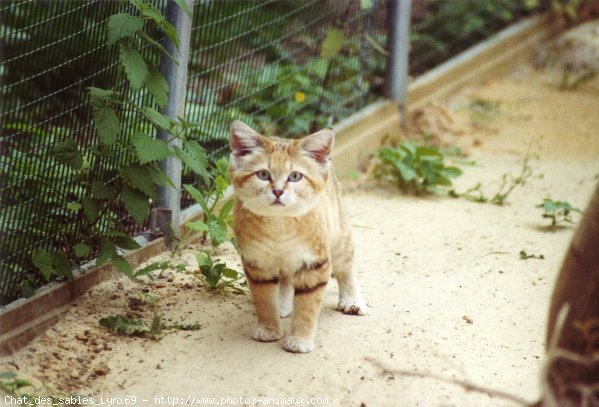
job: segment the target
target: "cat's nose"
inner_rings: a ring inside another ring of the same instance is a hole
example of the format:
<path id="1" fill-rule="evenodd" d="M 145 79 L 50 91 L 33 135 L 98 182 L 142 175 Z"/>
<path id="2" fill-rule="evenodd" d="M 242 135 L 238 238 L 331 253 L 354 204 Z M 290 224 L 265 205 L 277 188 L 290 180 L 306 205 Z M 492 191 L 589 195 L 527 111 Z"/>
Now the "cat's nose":
<path id="1" fill-rule="evenodd" d="M 277 198 L 279 198 L 284 192 L 283 190 L 279 189 L 273 189 L 272 192 L 276 197 Z"/>

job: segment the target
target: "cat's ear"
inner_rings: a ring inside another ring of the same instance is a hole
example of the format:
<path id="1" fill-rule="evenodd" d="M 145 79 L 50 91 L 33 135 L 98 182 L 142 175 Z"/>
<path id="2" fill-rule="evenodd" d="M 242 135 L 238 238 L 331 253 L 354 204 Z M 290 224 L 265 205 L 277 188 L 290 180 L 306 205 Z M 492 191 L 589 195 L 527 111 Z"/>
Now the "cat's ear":
<path id="1" fill-rule="evenodd" d="M 231 151 L 236 160 L 239 158 L 252 153 L 255 149 L 263 147 L 262 146 L 261 136 L 254 130 L 239 120 L 234 120 L 231 125 L 230 139 L 229 139 Z"/>
<path id="2" fill-rule="evenodd" d="M 330 162 L 334 144 L 335 133 L 332 128 L 328 128 L 319 131 L 308 136 L 303 139 L 300 144 L 301 148 L 305 151 L 316 161 L 320 164 L 325 164 Z"/>

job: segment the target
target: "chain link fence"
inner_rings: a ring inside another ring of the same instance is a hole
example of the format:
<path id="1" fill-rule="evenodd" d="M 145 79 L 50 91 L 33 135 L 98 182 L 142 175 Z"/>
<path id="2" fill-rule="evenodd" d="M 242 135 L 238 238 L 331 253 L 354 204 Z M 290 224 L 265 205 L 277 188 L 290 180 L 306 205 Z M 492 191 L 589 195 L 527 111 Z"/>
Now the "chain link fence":
<path id="1" fill-rule="evenodd" d="M 187 119 L 202 125 L 195 135 L 213 161 L 227 154 L 228 125 L 232 119 L 240 119 L 267 135 L 296 137 L 335 123 L 382 96 L 386 77 L 389 0 L 214 1 L 198 0 L 194 4 L 185 113 Z M 128 2 L 102 0 L 72 1 L 5 0 L 0 3 L 0 124 L 0 304 L 5 304 L 20 296 L 28 296 L 44 282 L 33 268 L 31 254 L 35 248 L 60 247 L 64 233 L 77 233 L 82 224 L 74 204 L 87 194 L 87 185 L 96 180 L 109 184 L 118 176 L 110 160 L 84 162 L 92 171 L 73 172 L 52 158 L 55 144 L 69 137 L 83 147 L 96 146 L 98 138 L 91 124 L 91 113 L 86 91 L 88 87 L 113 88 L 124 82 L 117 74 L 118 50 L 107 44 L 105 25 L 111 14 L 128 11 Z M 413 0 L 412 11 L 410 73 L 416 76 L 529 12 L 520 0 L 476 1 Z M 321 58 L 321 45 L 332 27 L 343 36 L 343 49 L 332 58 Z M 130 236 L 147 230 L 147 225 L 137 225 L 131 220 L 125 230 Z M 127 210 L 117 202 L 111 213 L 126 220 Z M 184 174 L 184 184 L 196 181 L 191 174 Z M 121 128 L 129 129 L 136 127 L 130 118 Z M 166 6 L 165 1 L 152 1 L 162 11 Z M 190 205 L 184 198 L 181 205 Z"/>

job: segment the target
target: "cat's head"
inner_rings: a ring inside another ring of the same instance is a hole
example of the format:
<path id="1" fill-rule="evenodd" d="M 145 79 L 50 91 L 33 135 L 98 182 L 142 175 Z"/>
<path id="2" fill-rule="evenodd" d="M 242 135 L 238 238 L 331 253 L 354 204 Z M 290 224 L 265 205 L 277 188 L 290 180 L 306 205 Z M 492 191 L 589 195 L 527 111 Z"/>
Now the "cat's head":
<path id="1" fill-rule="evenodd" d="M 287 140 L 262 136 L 240 121 L 232 121 L 230 139 L 231 154 L 229 167 L 236 197 L 247 210 L 262 216 L 300 216 L 306 213 L 316 205 L 318 197 L 325 187 L 331 170 L 331 155 L 334 143 L 334 130 L 325 129 L 300 139 Z"/>

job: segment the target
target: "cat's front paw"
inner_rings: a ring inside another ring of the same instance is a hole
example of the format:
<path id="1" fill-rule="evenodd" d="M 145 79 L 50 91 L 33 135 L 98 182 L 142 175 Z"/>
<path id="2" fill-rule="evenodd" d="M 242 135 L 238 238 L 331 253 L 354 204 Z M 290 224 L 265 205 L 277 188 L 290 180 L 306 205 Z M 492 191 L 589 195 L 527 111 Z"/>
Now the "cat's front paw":
<path id="1" fill-rule="evenodd" d="M 360 298 L 346 297 L 340 299 L 338 305 L 338 310 L 339 310 L 346 314 L 353 315 L 366 315 L 368 308 L 364 300 Z"/>
<path id="2" fill-rule="evenodd" d="M 279 329 L 277 329 L 260 325 L 256 325 L 252 332 L 252 338 L 257 341 L 264 342 L 271 342 L 279 340 L 281 337 L 281 333 Z"/>
<path id="3" fill-rule="evenodd" d="M 309 340 L 293 336 L 289 336 L 285 338 L 283 346 L 285 350 L 294 353 L 311 353 L 314 349 L 314 342 Z"/>

